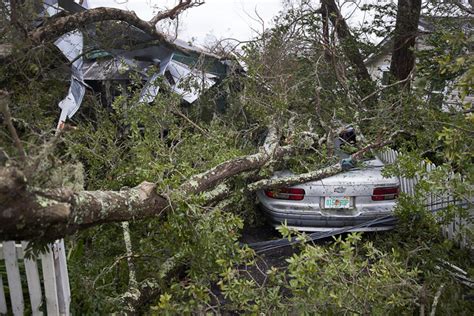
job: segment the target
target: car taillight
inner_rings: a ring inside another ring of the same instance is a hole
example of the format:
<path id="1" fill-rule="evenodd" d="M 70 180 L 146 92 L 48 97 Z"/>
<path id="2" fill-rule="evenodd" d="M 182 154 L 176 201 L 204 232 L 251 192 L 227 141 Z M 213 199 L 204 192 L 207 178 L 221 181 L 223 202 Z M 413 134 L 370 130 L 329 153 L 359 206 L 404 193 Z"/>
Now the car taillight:
<path id="1" fill-rule="evenodd" d="M 303 200 L 304 198 L 305 193 L 304 189 L 294 188 L 279 188 L 281 189 L 269 190 L 265 190 L 265 195 L 268 197 L 276 199 L 291 200 Z"/>
<path id="2" fill-rule="evenodd" d="M 372 200 L 374 201 L 391 200 L 395 199 L 398 197 L 399 193 L 399 188 L 398 186 L 396 187 L 384 187 L 374 188 L 372 196 Z"/>

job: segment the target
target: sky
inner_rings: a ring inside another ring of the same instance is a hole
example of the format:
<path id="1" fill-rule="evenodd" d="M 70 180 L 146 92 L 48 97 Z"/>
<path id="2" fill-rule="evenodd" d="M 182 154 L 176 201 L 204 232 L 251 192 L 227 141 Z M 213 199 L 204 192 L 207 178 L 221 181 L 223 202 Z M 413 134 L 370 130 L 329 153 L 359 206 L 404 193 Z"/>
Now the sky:
<path id="1" fill-rule="evenodd" d="M 206 0 L 203 5 L 188 9 L 179 16 L 179 23 L 178 38 L 190 42 L 198 46 L 203 46 L 214 43 L 218 40 L 229 38 L 234 38 L 244 41 L 255 37 L 257 31 L 261 33 L 263 27 L 268 28 L 273 25 L 272 20 L 283 8 L 283 2 L 297 2 L 301 0 Z M 157 11 L 173 7 L 179 0 L 87 0 L 89 8 L 104 6 L 132 10 L 141 18 L 149 21 Z M 370 21 L 374 18 L 372 14 L 358 10 L 362 4 L 373 3 L 384 4 L 397 2 L 395 0 L 335 0 L 341 4 L 341 12 L 351 26 L 358 26 L 365 21 Z M 367 35 L 367 40 L 377 43 L 382 39 L 372 35 Z M 318 0 L 314 0 L 315 7 L 319 7 Z"/>
<path id="2" fill-rule="evenodd" d="M 282 0 L 206 0 L 204 5 L 187 10 L 180 17 L 179 39 L 189 41 L 193 41 L 198 44 L 202 45 L 215 39 L 232 38 L 236 38 L 240 40 L 249 40 L 255 33 L 253 29 L 261 31 L 262 26 L 258 19 L 259 15 L 264 22 L 263 26 L 267 28 L 271 25 L 271 21 L 283 7 Z M 150 20 L 156 10 L 152 7 L 157 6 L 162 9 L 165 7 L 171 7 L 178 1 L 168 0 L 88 0 L 89 8 L 104 6 L 133 10 L 141 19 Z"/>

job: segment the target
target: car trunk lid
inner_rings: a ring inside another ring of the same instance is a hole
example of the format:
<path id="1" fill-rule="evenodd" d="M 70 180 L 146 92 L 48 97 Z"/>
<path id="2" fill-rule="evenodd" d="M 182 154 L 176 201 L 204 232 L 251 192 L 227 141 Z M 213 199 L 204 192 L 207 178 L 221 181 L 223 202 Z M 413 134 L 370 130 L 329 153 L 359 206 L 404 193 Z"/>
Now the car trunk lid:
<path id="1" fill-rule="evenodd" d="M 308 182 L 305 185 L 306 196 L 371 196 L 375 187 L 393 187 L 399 185 L 397 178 L 393 177 L 386 178 L 381 175 L 382 165 L 371 160 L 366 166 L 360 169 L 354 169 L 321 180 Z"/>

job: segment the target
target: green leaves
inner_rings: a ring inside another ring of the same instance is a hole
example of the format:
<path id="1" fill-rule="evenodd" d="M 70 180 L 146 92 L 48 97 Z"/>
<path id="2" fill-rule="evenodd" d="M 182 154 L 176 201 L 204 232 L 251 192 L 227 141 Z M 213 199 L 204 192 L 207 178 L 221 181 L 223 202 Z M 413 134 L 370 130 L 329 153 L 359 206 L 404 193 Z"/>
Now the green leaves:
<path id="1" fill-rule="evenodd" d="M 366 242 L 362 244 L 362 237 L 360 233 L 348 235 L 345 239 L 338 237 L 331 246 L 305 245 L 300 254 L 295 254 L 289 259 L 288 271 L 290 279 L 288 286 L 294 295 L 290 300 L 292 305 L 301 312 L 345 313 L 379 313 L 407 308 L 415 303 L 413 296 L 419 288 L 416 282 L 400 283 L 400 279 L 406 280 L 416 276 L 417 272 L 403 268 L 402 263 L 395 257 L 387 255 L 374 247 L 372 243 Z"/>

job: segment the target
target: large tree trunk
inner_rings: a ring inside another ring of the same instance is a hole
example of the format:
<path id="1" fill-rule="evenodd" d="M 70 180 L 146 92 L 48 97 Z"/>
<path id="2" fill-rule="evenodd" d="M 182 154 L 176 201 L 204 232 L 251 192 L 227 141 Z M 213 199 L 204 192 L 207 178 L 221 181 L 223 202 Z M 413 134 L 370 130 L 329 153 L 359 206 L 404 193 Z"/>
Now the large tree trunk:
<path id="1" fill-rule="evenodd" d="M 156 193 L 156 184 L 145 182 L 134 188 L 122 191 L 88 191 L 74 192 L 68 189 L 62 188 L 51 190 L 41 190 L 29 186 L 23 173 L 14 167 L 0 168 L 0 240 L 23 240 L 37 238 L 54 239 L 97 224 L 111 222 L 119 222 L 136 218 L 144 218 L 152 216 L 157 216 L 167 209 L 168 200 Z"/>
<path id="2" fill-rule="evenodd" d="M 399 0 L 394 38 L 394 43 L 390 68 L 391 75 L 395 80 L 400 81 L 404 80 L 409 76 L 413 69 L 415 64 L 415 46 L 421 7 L 421 0 Z M 406 86 L 409 87 L 409 81 L 406 81 Z"/>

